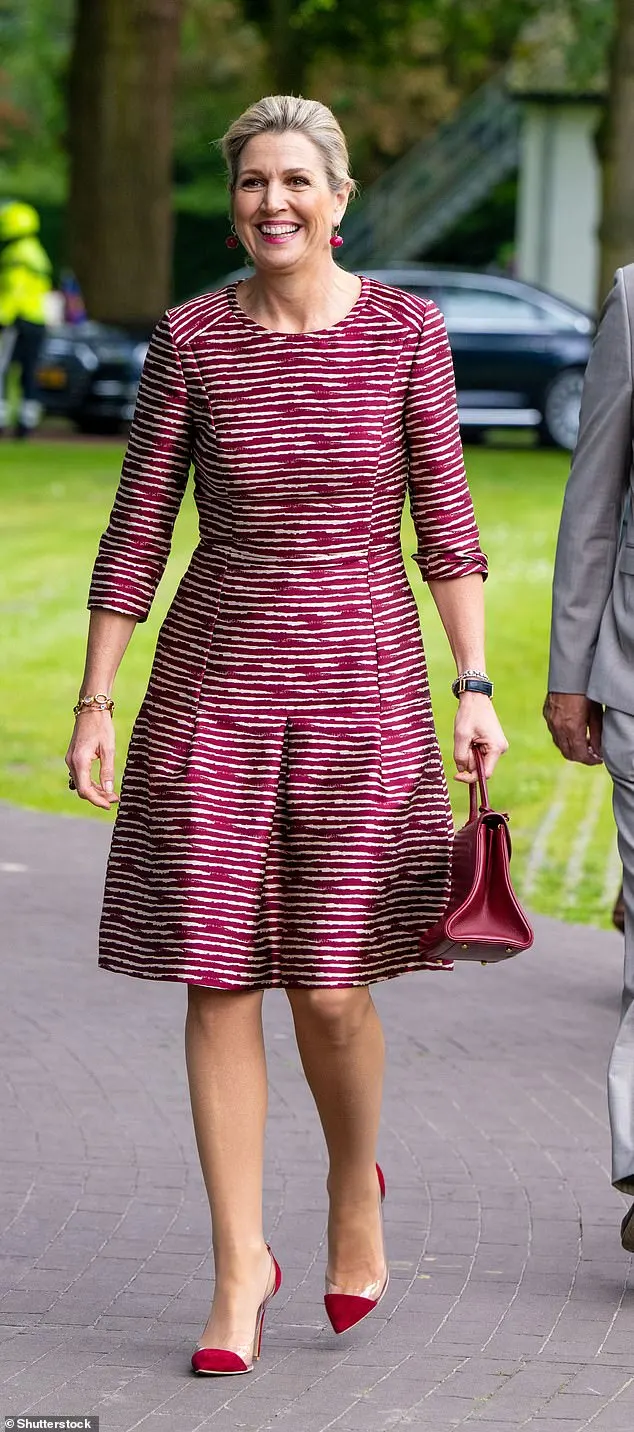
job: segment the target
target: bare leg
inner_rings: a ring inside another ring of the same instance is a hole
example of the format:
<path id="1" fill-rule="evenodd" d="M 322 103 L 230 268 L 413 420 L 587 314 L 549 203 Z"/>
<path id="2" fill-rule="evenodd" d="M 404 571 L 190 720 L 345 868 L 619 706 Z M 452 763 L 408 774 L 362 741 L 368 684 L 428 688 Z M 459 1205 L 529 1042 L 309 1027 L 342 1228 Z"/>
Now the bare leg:
<path id="1" fill-rule="evenodd" d="M 367 987 L 344 989 L 286 990 L 292 1009 L 300 1057 L 317 1106 L 329 1153 L 328 1193 L 330 1199 L 328 1277 L 344 1293 L 358 1292 L 382 1277 L 385 1268 L 375 1158 L 381 1106 L 384 1060 L 384 1042 L 381 1024 Z"/>
<path id="2" fill-rule="evenodd" d="M 211 1312 L 200 1340 L 201 1346 L 226 1348 L 243 1354 L 252 1344 L 257 1310 L 264 1296 L 272 1287 L 271 1261 L 265 1245 L 262 1224 L 262 1194 L 264 1133 L 267 1105 L 267 1079 L 262 1027 L 262 992 L 229 992 L 189 985 L 185 1033 L 185 1051 L 195 1135 L 210 1206 L 215 1267 L 215 1287 Z"/>

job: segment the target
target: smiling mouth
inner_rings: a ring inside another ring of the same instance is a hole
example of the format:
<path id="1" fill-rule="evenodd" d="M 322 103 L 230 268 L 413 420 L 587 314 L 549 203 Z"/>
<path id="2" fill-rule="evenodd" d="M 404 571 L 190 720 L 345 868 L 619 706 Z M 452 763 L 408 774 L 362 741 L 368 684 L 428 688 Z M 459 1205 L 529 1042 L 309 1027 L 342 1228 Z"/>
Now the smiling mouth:
<path id="1" fill-rule="evenodd" d="M 256 226 L 264 239 L 270 242 L 281 241 L 288 239 L 292 237 L 299 232 L 302 226 L 293 224 L 272 224 L 264 223 Z"/>

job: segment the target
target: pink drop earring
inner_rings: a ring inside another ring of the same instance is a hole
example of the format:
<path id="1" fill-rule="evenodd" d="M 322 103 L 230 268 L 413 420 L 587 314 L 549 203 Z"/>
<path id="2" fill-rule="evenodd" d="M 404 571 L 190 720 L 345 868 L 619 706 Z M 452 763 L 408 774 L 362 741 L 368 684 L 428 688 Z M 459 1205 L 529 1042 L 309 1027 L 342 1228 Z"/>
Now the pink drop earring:
<path id="1" fill-rule="evenodd" d="M 238 248 L 239 244 L 239 240 L 233 222 L 231 225 L 231 233 L 225 237 L 225 244 L 228 249 L 234 250 Z"/>
<path id="2" fill-rule="evenodd" d="M 334 226 L 334 232 L 329 241 L 332 248 L 335 249 L 340 248 L 344 243 L 344 238 L 338 233 L 339 226 L 338 224 Z"/>

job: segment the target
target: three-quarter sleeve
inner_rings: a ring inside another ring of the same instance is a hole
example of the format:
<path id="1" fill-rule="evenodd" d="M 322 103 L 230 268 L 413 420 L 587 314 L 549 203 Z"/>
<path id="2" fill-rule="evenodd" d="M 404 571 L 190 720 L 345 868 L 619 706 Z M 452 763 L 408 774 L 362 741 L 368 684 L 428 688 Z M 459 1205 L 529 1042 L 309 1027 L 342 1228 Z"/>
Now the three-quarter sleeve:
<path id="1" fill-rule="evenodd" d="M 174 525 L 187 483 L 191 456 L 191 414 L 182 366 L 167 312 L 154 329 L 143 369 L 121 477 L 107 528 L 100 541 L 90 586 L 88 606 L 106 608 L 145 621 L 168 558 Z"/>
<path id="2" fill-rule="evenodd" d="M 452 357 L 443 316 L 433 302 L 426 305 L 423 327 L 413 365 L 405 408 L 405 426 L 409 457 L 408 483 L 412 516 L 418 541 L 418 553 L 413 555 L 425 580 L 456 578 L 475 573 L 487 574 L 487 559 L 480 547 L 478 529 L 465 473 L 459 427 Z"/>

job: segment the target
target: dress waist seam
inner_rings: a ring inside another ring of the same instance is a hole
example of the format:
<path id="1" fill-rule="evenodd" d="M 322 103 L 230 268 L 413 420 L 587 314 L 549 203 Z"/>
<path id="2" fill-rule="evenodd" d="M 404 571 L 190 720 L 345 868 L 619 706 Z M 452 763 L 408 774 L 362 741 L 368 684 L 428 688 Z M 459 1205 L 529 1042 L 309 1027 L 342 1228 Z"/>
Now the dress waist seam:
<path id="1" fill-rule="evenodd" d="M 193 554 L 221 559 L 229 566 L 241 566 L 248 564 L 274 567 L 283 570 L 296 567 L 353 566 L 365 567 L 376 558 L 392 557 L 396 560 L 401 560 L 401 549 L 398 543 L 372 544 L 361 549 L 332 552 L 325 550 L 309 554 L 286 549 L 284 553 L 275 555 L 260 550 L 209 541 L 201 539 Z"/>

